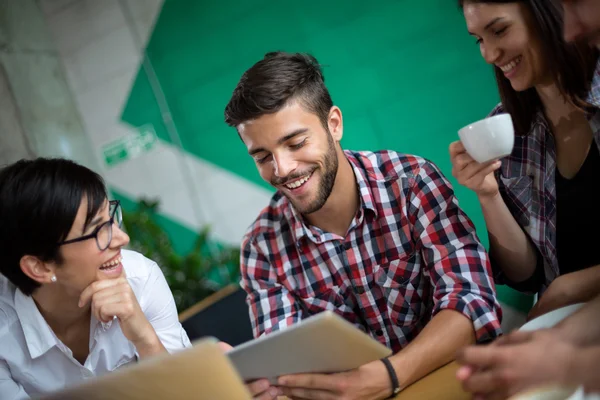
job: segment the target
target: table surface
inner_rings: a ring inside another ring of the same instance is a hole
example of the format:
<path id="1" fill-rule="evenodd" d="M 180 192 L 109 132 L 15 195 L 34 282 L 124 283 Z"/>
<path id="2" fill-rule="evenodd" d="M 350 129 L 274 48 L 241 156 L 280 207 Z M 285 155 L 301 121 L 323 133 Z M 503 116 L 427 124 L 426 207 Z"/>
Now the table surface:
<path id="1" fill-rule="evenodd" d="M 455 375 L 459 367 L 456 362 L 451 362 L 426 376 L 420 380 L 414 383 L 399 393 L 395 398 L 398 400 L 472 400 L 472 395 L 462 390 L 460 382 L 456 379 Z M 284 396 L 280 396 L 277 400 L 290 400 Z"/>
<path id="2" fill-rule="evenodd" d="M 460 383 L 455 376 L 459 367 L 456 362 L 452 362 L 431 373 L 408 387 L 399 393 L 395 398 L 399 400 L 419 399 L 420 400 L 470 400 L 472 396 L 463 390 Z"/>

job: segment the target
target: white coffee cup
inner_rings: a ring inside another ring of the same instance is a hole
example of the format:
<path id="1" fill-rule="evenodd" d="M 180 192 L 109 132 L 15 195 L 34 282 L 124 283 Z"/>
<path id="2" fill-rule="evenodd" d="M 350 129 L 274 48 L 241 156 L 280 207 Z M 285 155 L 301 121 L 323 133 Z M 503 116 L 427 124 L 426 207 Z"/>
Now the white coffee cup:
<path id="1" fill-rule="evenodd" d="M 585 400 L 585 396 L 583 387 L 577 388 L 579 389 L 557 386 L 546 386 L 519 394 L 512 397 L 508 400 Z"/>
<path id="2" fill-rule="evenodd" d="M 483 163 L 504 157 L 511 154 L 514 146 L 514 127 L 510 114 L 500 114 L 495 116 L 478 121 L 466 126 L 459 130 L 458 135 L 468 154 L 479 163 Z"/>

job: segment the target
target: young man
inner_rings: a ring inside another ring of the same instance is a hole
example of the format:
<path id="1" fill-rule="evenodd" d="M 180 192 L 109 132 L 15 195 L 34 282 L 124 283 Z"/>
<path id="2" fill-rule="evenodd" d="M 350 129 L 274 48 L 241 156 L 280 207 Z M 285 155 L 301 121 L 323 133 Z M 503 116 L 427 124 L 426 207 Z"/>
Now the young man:
<path id="1" fill-rule="evenodd" d="M 330 375 L 302 375 L 281 377 L 277 385 L 285 395 L 307 399 L 336 398 L 378 399 L 387 397 L 453 359 L 456 350 L 469 343 L 489 341 L 500 334 L 500 309 L 496 299 L 488 258 L 471 222 L 459 207 L 449 183 L 435 166 L 422 158 L 386 151 L 376 153 L 343 151 L 340 145 L 343 133 L 342 112 L 332 101 L 316 59 L 307 54 L 270 53 L 243 74 L 225 111 L 226 123 L 235 128 L 254 160 L 262 178 L 278 190 L 250 228 L 242 243 L 242 283 L 247 293 L 255 336 L 260 336 L 289 326 L 324 310 L 332 310 L 392 349 L 395 354 L 388 360 L 374 362 L 349 372 Z M 272 398 L 266 391 L 260 398 Z"/>
<path id="2" fill-rule="evenodd" d="M 63 159 L 20 160 L 0 171 L 0 291 L 0 399 L 9 400 L 39 396 L 116 370 L 141 359 L 190 347 L 191 343 L 179 322 L 173 297 L 159 266 L 138 253 L 123 249 L 130 239 L 121 229 L 121 210 L 118 202 L 108 200 L 104 184 L 100 176 L 84 167 Z"/>
<path id="3" fill-rule="evenodd" d="M 600 47 L 600 2 L 596 0 L 563 0 L 564 12 L 564 36 L 567 41 L 575 41 L 584 40 L 588 42 L 591 46 Z"/>

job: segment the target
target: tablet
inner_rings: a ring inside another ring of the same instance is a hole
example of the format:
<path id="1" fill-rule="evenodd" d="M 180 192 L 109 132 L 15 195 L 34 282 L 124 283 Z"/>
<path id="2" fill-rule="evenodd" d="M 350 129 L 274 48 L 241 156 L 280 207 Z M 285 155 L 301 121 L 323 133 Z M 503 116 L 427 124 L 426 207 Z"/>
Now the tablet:
<path id="1" fill-rule="evenodd" d="M 207 338 L 195 342 L 193 347 L 170 354 L 160 355 L 92 380 L 39 398 L 46 400 L 157 400 L 212 400 L 217 399 L 238 400 L 251 400 L 251 396 L 246 387 L 227 357 L 214 338 Z"/>
<path id="2" fill-rule="evenodd" d="M 391 350 L 333 312 L 325 311 L 302 321 L 283 330 L 274 332 L 238 346 L 226 353 L 245 382 L 261 378 L 268 378 L 273 384 L 280 375 L 303 373 L 330 373 L 347 371 L 368 363 L 392 355 Z"/>

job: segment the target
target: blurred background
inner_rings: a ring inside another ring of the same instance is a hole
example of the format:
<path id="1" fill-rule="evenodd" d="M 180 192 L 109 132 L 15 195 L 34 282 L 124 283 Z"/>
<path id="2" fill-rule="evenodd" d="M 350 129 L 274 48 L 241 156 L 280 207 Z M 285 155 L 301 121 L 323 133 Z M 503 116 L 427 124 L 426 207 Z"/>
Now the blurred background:
<path id="1" fill-rule="evenodd" d="M 223 110 L 241 74 L 267 52 L 277 50 L 311 52 L 324 66 L 326 83 L 346 122 L 342 147 L 355 150 L 389 149 L 424 156 L 438 165 L 454 185 L 461 205 L 477 225 L 480 238 L 487 245 L 485 226 L 477 200 L 471 192 L 459 186 L 452 177 L 447 145 L 457 139 L 457 130 L 472 121 L 484 118 L 499 100 L 491 68 L 482 59 L 474 39 L 467 34 L 464 19 L 454 0 L 381 0 L 371 3 L 360 0 L 305 0 L 301 2 L 265 0 L 0 0 L 0 165 L 34 156 L 58 156 L 71 158 L 99 172 L 104 177 L 113 197 L 123 202 L 126 227 L 132 238 L 132 246 L 161 265 L 173 290 L 180 312 L 239 280 L 239 245 L 243 234 L 274 191 L 262 180 L 235 131 L 223 123 Z M 504 328 L 520 325 L 533 300 L 499 285 L 499 295 L 504 308 Z"/>

